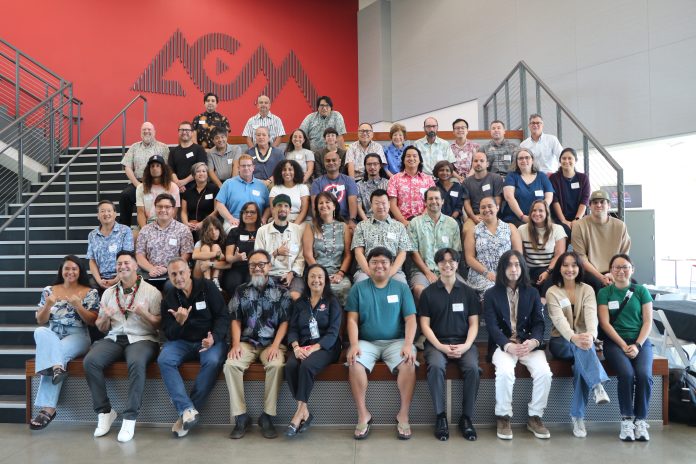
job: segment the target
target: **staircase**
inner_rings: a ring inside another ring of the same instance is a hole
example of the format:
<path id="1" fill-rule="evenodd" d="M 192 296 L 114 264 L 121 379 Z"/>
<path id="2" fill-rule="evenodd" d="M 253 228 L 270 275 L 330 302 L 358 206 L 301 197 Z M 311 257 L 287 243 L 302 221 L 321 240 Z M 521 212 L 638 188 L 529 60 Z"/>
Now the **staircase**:
<path id="1" fill-rule="evenodd" d="M 52 283 L 56 276 L 59 265 L 66 254 L 74 254 L 84 259 L 87 249 L 87 236 L 98 224 L 96 213 L 96 149 L 85 151 L 70 167 L 69 183 L 70 188 L 69 199 L 70 212 L 69 227 L 66 234 L 64 205 L 65 201 L 64 176 L 59 177 L 30 207 L 30 237 L 27 286 L 24 285 L 25 274 L 24 257 L 25 214 L 20 215 L 0 236 L 0 422 L 25 422 L 25 361 L 34 356 L 33 331 L 37 326 L 34 316 L 42 288 Z M 128 182 L 120 165 L 122 147 L 109 148 L 101 147 L 101 199 L 109 199 L 117 203 L 120 192 Z M 52 177 L 53 173 L 41 175 L 40 183 L 32 185 L 30 193 L 23 193 L 24 203 Z M 78 151 L 72 148 L 67 155 L 60 156 L 56 170 L 60 169 Z M 10 204 L 8 214 L 0 216 L 0 224 L 4 223 L 22 205 Z"/>

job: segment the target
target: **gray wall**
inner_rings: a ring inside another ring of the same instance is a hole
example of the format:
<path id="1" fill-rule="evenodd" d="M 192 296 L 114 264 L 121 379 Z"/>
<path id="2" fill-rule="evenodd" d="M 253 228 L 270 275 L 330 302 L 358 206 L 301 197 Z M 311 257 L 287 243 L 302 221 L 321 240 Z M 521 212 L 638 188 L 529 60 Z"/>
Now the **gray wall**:
<path id="1" fill-rule="evenodd" d="M 519 60 L 525 60 L 601 142 L 606 145 L 696 131 L 696 1 L 692 0 L 427 0 L 378 0 L 359 11 L 360 119 L 369 121 L 394 120 L 477 98 L 481 104 Z"/>

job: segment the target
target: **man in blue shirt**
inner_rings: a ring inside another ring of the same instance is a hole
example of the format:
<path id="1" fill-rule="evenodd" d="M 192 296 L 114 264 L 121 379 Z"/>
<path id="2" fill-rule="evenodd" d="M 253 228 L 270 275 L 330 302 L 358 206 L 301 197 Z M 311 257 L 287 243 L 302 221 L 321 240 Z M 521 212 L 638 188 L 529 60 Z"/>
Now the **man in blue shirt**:
<path id="1" fill-rule="evenodd" d="M 389 271 L 395 256 L 385 247 L 376 247 L 369 252 L 367 257 L 371 278 L 357 283 L 351 288 L 346 306 L 347 316 L 347 329 L 350 342 L 350 348 L 347 355 L 347 362 L 349 369 L 349 379 L 358 414 L 358 424 L 355 429 L 354 438 L 359 441 L 368 437 L 373 417 L 367 409 L 365 400 L 368 382 L 367 372 L 371 371 L 378 360 L 382 359 L 392 373 L 396 374 L 401 400 L 401 407 L 396 417 L 398 438 L 404 440 L 410 439 L 409 411 L 416 380 L 416 352 L 413 342 L 416 330 L 416 311 L 413 298 L 407 285 L 389 277 Z"/>
<path id="2" fill-rule="evenodd" d="M 252 201 L 258 205 L 260 211 L 263 211 L 262 220 L 264 224 L 269 216 L 268 203 L 269 205 L 269 192 L 264 182 L 253 177 L 254 169 L 254 165 L 251 156 L 246 154 L 239 157 L 239 176 L 228 179 L 224 182 L 215 200 L 215 206 L 218 213 L 223 218 L 224 222 L 223 226 L 226 232 L 240 224 L 241 217 L 240 214 L 241 209 L 245 203 Z"/>
<path id="3" fill-rule="evenodd" d="M 116 257 L 119 251 L 123 250 L 130 251 L 134 250 L 133 236 L 130 227 L 117 223 L 114 205 L 110 200 L 103 200 L 98 203 L 98 218 L 101 225 L 89 233 L 88 240 L 87 258 L 89 262 L 90 271 L 101 293 L 107 288 L 116 284 L 118 280 L 116 273 Z"/>
<path id="4" fill-rule="evenodd" d="M 310 192 L 313 206 L 316 197 L 320 192 L 325 191 L 332 193 L 337 199 L 340 206 L 340 213 L 348 222 L 349 226 L 353 232 L 357 223 L 358 205 L 357 199 L 359 192 L 357 185 L 354 179 L 346 175 L 339 173 L 341 161 L 339 154 L 335 152 L 330 152 L 325 155 L 324 162 L 326 174 L 316 179 L 312 184 Z"/>

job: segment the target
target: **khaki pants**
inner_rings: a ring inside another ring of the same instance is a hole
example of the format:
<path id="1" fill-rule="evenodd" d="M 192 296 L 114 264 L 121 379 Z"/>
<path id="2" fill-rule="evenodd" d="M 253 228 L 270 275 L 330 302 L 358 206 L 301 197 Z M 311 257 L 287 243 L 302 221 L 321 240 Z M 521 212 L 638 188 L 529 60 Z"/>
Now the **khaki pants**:
<path id="1" fill-rule="evenodd" d="M 231 419 L 247 412 L 244 394 L 243 376 L 250 364 L 260 359 L 265 369 L 264 412 L 271 416 L 276 416 L 277 399 L 280 387 L 283 380 L 283 370 L 285 362 L 286 346 L 280 345 L 280 354 L 272 361 L 268 361 L 268 348 L 255 347 L 249 343 L 241 342 L 242 352 L 241 359 L 227 359 L 224 366 L 224 373 L 230 398 Z"/>

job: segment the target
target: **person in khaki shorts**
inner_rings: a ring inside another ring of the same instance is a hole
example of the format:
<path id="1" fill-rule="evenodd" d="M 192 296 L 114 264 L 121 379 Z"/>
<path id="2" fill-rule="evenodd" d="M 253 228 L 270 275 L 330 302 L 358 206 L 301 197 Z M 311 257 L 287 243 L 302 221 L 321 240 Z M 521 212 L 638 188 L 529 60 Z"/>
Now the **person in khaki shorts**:
<path id="1" fill-rule="evenodd" d="M 230 396 L 231 416 L 235 418 L 235 426 L 229 437 L 233 439 L 242 439 L 252 422 L 247 412 L 244 394 L 243 375 L 253 361 L 261 360 L 265 370 L 264 411 L 258 419 L 258 423 L 265 438 L 276 438 L 277 434 L 271 418 L 276 415 L 278 393 L 282 382 L 286 347 L 280 344 L 287 332 L 291 300 L 288 292 L 268 276 L 272 266 L 271 256 L 264 250 L 254 250 L 248 257 L 248 261 L 251 281 L 239 286 L 229 304 L 232 337 L 231 348 L 223 370 Z"/>

